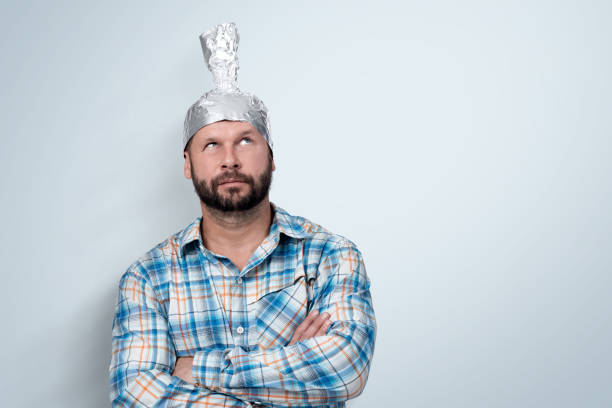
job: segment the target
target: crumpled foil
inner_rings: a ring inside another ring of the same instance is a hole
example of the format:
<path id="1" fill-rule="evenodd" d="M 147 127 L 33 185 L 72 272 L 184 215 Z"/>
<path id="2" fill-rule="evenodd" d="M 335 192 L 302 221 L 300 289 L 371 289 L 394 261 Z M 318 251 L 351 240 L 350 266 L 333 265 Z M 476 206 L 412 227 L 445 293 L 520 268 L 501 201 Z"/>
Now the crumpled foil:
<path id="1" fill-rule="evenodd" d="M 239 67 L 237 53 L 239 41 L 239 35 L 235 23 L 219 24 L 210 30 L 200 35 L 200 39 L 206 64 L 212 74 L 215 88 L 209 91 L 202 96 L 191 106 L 187 112 L 184 124 L 183 146 L 184 150 L 191 138 L 201 128 L 209 124 L 223 120 L 242 121 L 247 121 L 260 132 L 272 149 L 268 111 L 263 102 L 255 95 L 240 91 L 237 84 L 237 76 Z"/>

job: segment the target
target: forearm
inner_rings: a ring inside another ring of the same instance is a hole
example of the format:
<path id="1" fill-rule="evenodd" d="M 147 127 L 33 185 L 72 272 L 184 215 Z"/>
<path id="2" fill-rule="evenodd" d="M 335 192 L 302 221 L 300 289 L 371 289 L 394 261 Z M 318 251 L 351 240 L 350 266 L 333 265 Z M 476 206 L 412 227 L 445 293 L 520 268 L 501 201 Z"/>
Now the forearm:
<path id="1" fill-rule="evenodd" d="M 248 351 L 238 347 L 222 350 L 206 350 L 195 354 L 193 372 L 195 381 L 205 388 L 230 394 L 246 400 L 280 405 L 301 404 L 312 406 L 343 402 L 360 394 L 366 382 L 373 349 L 375 332 L 374 328 L 353 322 L 335 322 L 328 335 L 314 337 L 289 346 L 272 348 L 267 350 Z"/>
<path id="2" fill-rule="evenodd" d="M 196 387 L 183 381 L 179 378 L 160 370 L 154 369 L 135 373 L 128 381 L 123 382 L 124 388 L 114 389 L 114 398 L 112 402 L 112 407 L 176 407 L 187 407 L 193 404 L 205 404 L 205 406 L 244 407 L 249 405 L 239 399 L 231 396 L 213 392 L 209 390 Z"/>

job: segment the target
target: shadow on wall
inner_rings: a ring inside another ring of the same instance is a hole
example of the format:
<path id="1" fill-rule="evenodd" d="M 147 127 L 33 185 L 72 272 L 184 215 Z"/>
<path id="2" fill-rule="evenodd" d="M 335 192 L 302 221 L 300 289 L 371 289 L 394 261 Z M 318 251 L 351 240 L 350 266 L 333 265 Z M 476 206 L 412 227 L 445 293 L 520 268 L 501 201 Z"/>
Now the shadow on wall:
<path id="1" fill-rule="evenodd" d="M 43 393 L 34 392 L 22 400 L 25 406 L 56 407 L 109 407 L 108 365 L 110 361 L 112 316 L 117 294 L 117 288 L 103 288 L 95 298 L 90 298 L 89 302 L 76 306 L 73 314 L 69 316 L 50 333 L 45 333 L 46 340 L 61 342 L 56 351 L 62 355 L 57 360 L 64 362 L 62 367 L 51 367 L 39 371 L 52 382 L 56 383 L 51 394 L 47 392 Z M 40 348 L 40 339 L 37 343 Z"/>
<path id="2" fill-rule="evenodd" d="M 176 135 L 166 131 L 162 143 L 157 144 L 158 148 L 150 151 L 147 159 L 156 164 L 154 168 L 150 168 L 146 176 L 156 180 L 141 187 L 146 190 L 125 198 L 123 205 L 123 216 L 119 217 L 114 209 L 96 215 L 96 223 L 101 223 L 105 226 L 98 236 L 91 240 L 87 249 L 99 264 L 90 270 L 91 273 L 105 274 L 104 284 L 91 292 L 84 302 L 69 306 L 73 313 L 60 319 L 52 332 L 42 335 L 60 345 L 56 349 L 61 357 L 54 360 L 63 362 L 63 367 L 51 368 L 50 375 L 56 377 L 50 381 L 54 384 L 52 394 L 30 395 L 27 406 L 58 407 L 110 407 L 109 394 L 110 390 L 108 373 L 111 357 L 112 325 L 120 277 L 130 265 L 151 248 L 185 226 L 199 214 L 199 205 L 191 183 L 183 177 L 182 166 L 183 160 L 177 152 Z M 69 303 L 71 299 L 62 299 L 61 302 Z M 106 253 L 100 254 L 100 248 L 104 248 Z"/>
<path id="3" fill-rule="evenodd" d="M 71 359 L 74 363 L 76 373 L 81 373 L 72 377 L 78 382 L 67 387 L 66 392 L 73 390 L 75 406 L 99 407 L 106 407 L 110 406 L 109 397 L 109 382 L 108 371 L 111 355 L 111 334 L 112 322 L 117 296 L 117 287 L 105 287 L 99 297 L 95 298 L 87 305 L 88 309 L 76 315 L 69 323 L 69 327 L 77 328 L 79 335 L 73 338 L 73 343 L 70 348 L 72 354 L 66 357 L 67 362 Z"/>

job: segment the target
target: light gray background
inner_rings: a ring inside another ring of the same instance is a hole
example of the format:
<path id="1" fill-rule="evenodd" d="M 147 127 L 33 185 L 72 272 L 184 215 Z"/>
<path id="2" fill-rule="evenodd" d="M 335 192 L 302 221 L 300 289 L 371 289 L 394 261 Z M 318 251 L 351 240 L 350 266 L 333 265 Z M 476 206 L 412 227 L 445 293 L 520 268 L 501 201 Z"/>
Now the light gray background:
<path id="1" fill-rule="evenodd" d="M 110 1 L 21 1 L 2 5 L 0 25 L 2 233 L 2 370 L 0 404 L 4 407 L 108 407 L 108 372 L 112 315 L 119 276 L 137 257 L 193 220 L 201 211 L 191 183 L 182 176 L 181 131 L 186 108 L 211 86 L 197 35 L 217 23 L 235 21 L 241 34 L 239 85 L 261 97 L 271 110 L 276 165 L 271 201 L 354 240 L 364 253 L 379 325 L 375 355 L 366 391 L 349 406 L 480 407 L 600 407 L 611 405 L 611 268 L 612 38 L 610 1 L 311 2 Z"/>

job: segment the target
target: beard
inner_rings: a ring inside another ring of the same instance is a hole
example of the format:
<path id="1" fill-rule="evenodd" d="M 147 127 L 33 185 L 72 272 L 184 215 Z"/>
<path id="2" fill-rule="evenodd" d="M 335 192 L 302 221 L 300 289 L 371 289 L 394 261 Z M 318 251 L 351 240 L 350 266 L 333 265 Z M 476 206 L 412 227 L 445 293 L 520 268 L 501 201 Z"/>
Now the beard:
<path id="1" fill-rule="evenodd" d="M 255 179 L 251 176 L 243 174 L 237 171 L 228 171 L 214 178 L 209 183 L 203 179 L 199 179 L 192 172 L 192 181 L 196 192 L 202 202 L 207 206 L 223 212 L 235 212 L 246 211 L 251 209 L 263 201 L 269 192 L 272 180 L 272 160 L 268 157 L 268 164 L 266 170 Z M 224 195 L 219 192 L 219 187 L 221 183 L 229 179 L 235 179 L 243 182 L 248 185 L 248 191 L 245 195 L 240 196 L 241 187 L 230 187 Z"/>

